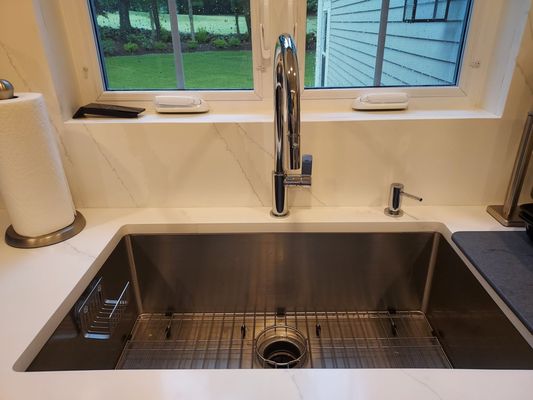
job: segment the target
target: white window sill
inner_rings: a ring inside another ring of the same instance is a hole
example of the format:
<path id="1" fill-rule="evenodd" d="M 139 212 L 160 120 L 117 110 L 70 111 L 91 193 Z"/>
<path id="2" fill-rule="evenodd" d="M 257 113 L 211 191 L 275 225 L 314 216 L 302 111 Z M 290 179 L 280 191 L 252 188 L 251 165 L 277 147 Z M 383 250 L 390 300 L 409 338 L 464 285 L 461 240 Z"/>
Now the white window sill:
<path id="1" fill-rule="evenodd" d="M 471 109 L 451 110 L 447 109 L 439 110 L 429 110 L 411 109 L 399 111 L 369 111 L 311 112 L 302 112 L 301 121 L 305 123 L 318 122 L 345 122 L 368 121 L 394 121 L 417 120 L 430 120 L 435 121 L 444 120 L 496 119 L 500 117 L 483 109 Z M 160 114 L 147 111 L 138 118 L 107 118 L 101 117 L 74 119 L 66 121 L 67 124 L 143 124 L 184 123 L 273 123 L 273 112 L 243 113 L 220 113 L 212 112 L 201 114 Z"/>

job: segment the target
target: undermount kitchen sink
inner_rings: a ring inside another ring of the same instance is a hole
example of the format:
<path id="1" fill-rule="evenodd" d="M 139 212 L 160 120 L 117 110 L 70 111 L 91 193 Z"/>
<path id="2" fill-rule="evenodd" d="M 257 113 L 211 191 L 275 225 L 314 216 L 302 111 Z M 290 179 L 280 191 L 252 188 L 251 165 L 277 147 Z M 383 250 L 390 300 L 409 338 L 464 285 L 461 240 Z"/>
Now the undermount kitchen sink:
<path id="1" fill-rule="evenodd" d="M 448 368 L 533 369 L 533 350 L 442 235 L 432 232 L 407 233 L 244 233 L 222 234 L 134 234 L 123 237 L 79 299 L 74 305 L 30 365 L 27 371 L 118 369 L 281 368 Z"/>

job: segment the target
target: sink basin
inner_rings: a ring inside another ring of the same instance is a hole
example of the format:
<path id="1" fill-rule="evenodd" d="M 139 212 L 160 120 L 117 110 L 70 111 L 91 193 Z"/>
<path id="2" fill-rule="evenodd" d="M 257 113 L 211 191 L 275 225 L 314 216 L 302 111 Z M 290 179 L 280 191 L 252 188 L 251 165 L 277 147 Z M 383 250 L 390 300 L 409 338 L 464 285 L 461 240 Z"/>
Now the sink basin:
<path id="1" fill-rule="evenodd" d="M 28 368 L 28 371 L 117 369 L 280 368 L 432 368 L 533 369 L 533 350 L 441 234 L 434 232 L 385 233 L 257 233 L 209 234 L 135 234 L 124 236 Z"/>

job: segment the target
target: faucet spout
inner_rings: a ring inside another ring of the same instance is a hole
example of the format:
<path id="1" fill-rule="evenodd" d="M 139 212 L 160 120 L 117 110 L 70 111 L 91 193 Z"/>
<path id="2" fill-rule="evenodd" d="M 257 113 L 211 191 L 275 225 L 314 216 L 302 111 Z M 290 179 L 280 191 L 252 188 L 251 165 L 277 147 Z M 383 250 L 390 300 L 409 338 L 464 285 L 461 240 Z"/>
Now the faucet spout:
<path id="1" fill-rule="evenodd" d="M 299 146 L 300 136 L 300 96 L 299 73 L 297 51 L 295 44 L 291 36 L 287 34 L 281 34 L 275 48 L 274 65 L 275 83 L 274 91 L 275 113 L 276 147 L 282 149 L 278 154 L 279 162 L 276 163 L 279 172 L 283 167 L 283 161 L 282 159 L 284 147 L 284 133 L 287 132 L 289 149 L 289 166 L 292 171 L 300 168 L 300 150 Z"/>
<path id="2" fill-rule="evenodd" d="M 297 50 L 293 38 L 288 34 L 281 34 L 277 40 L 274 58 L 274 133 L 275 141 L 273 181 L 273 201 L 272 216 L 284 216 L 288 214 L 287 193 L 287 186 L 311 186 L 311 168 L 309 164 L 313 162 L 311 156 L 305 156 L 308 173 L 303 170 L 301 175 L 287 175 L 287 170 L 297 170 L 301 168 L 300 140 L 300 86 Z M 288 146 L 288 157 L 285 151 Z"/>

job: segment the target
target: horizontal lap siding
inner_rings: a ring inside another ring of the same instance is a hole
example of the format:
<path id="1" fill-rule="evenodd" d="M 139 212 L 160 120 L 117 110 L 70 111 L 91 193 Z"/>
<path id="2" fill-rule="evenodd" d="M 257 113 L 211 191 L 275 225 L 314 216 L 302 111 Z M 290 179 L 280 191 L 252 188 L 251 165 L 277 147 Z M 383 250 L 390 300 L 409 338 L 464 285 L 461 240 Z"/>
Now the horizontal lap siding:
<path id="1" fill-rule="evenodd" d="M 415 23 L 403 23 L 404 0 L 391 0 L 390 5 L 384 56 L 382 84 L 386 86 L 411 85 L 450 85 L 455 83 L 458 55 L 460 51 L 465 12 L 468 0 L 451 0 L 447 22 Z M 328 45 L 326 84 L 331 87 L 344 86 L 372 86 L 374 73 L 382 0 L 332 0 L 330 11 L 330 33 Z M 320 25 L 317 37 L 321 38 Z"/>
<path id="2" fill-rule="evenodd" d="M 447 22 L 427 22 L 407 23 L 403 22 L 404 0 L 391 0 L 384 57 L 383 72 L 397 77 L 411 85 L 455 85 L 455 79 L 458 55 L 461 47 L 465 9 L 467 5 L 467 0 L 451 0 Z"/>
<path id="3" fill-rule="evenodd" d="M 372 86 L 374 79 L 374 71 L 381 10 L 381 0 L 332 0 L 330 12 L 330 33 L 328 45 L 327 75 L 326 84 L 331 87 L 362 86 Z"/>

